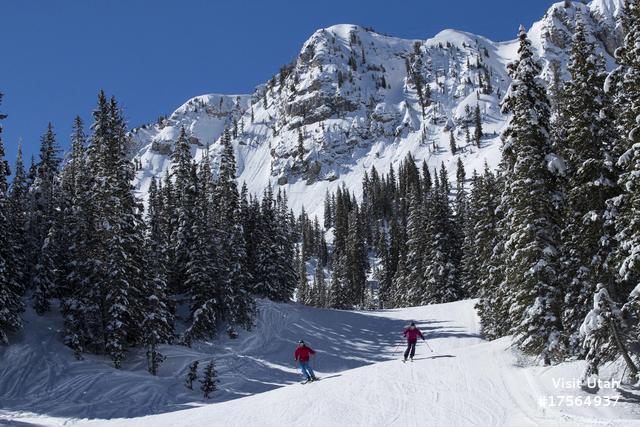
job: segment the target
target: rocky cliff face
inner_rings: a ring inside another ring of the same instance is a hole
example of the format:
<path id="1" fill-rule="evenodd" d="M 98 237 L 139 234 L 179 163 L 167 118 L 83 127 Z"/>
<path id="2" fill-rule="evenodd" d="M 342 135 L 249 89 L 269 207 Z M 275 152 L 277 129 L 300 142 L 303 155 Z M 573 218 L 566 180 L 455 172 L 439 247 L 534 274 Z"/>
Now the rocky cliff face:
<path id="1" fill-rule="evenodd" d="M 169 157 L 181 126 L 185 127 L 191 139 L 194 158 L 201 159 L 208 144 L 214 165 L 219 152 L 219 139 L 225 126 L 233 131 L 240 182 L 246 182 L 252 192 L 259 193 L 268 185 L 279 186 L 288 191 L 293 210 L 305 209 L 321 216 L 324 193 L 344 183 L 358 195 L 362 174 L 373 166 L 384 172 L 410 154 L 434 168 L 444 163 L 453 178 L 457 160 L 461 158 L 469 174 L 486 163 L 496 167 L 500 158 L 500 133 L 508 118 L 501 114 L 499 104 L 510 82 L 505 65 L 516 58 L 516 41 L 494 42 L 483 37 L 459 31 L 445 30 L 428 40 L 407 40 L 386 36 L 356 25 L 337 25 L 316 31 L 303 46 L 298 57 L 250 95 L 233 96 L 207 95 L 193 98 L 161 122 L 134 130 L 135 154 L 142 166 L 135 183 L 144 198 L 151 175 L 164 175 L 170 168 Z M 529 35 L 545 65 L 543 77 L 550 81 L 556 68 L 565 79 L 570 42 L 577 20 L 581 18 L 611 67 L 613 51 L 621 41 L 620 26 L 621 0 L 595 0 L 589 4 L 567 1 L 553 5 L 541 20 L 532 26 Z M 467 132 L 473 137 L 475 107 L 480 109 L 484 134 L 479 146 L 467 140 Z M 450 151 L 450 132 L 459 147 L 455 154 Z"/>

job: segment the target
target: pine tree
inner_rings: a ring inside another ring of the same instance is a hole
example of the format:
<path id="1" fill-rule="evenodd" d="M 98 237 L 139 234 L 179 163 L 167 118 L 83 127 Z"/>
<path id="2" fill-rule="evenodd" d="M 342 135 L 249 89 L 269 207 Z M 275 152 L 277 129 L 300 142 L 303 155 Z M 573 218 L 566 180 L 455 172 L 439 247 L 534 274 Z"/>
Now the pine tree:
<path id="1" fill-rule="evenodd" d="M 315 266 L 316 268 L 314 276 L 313 289 L 313 293 L 315 298 L 314 305 L 318 307 L 324 308 L 328 306 L 328 299 L 324 268 L 319 264 Z"/>
<path id="2" fill-rule="evenodd" d="M 406 290 L 406 294 L 402 297 L 408 302 L 418 305 L 424 301 L 428 300 L 425 279 L 425 257 L 427 244 L 424 227 L 425 223 L 425 218 L 423 205 L 415 191 L 410 192 L 409 213 L 407 223 L 407 249 L 405 274 L 402 280 L 406 281 L 401 286 Z"/>
<path id="3" fill-rule="evenodd" d="M 520 27 L 518 59 L 507 67 L 513 82 L 502 104 L 503 112 L 512 114 L 512 118 L 503 136 L 504 142 L 503 151 L 506 179 L 502 201 L 505 207 L 507 228 L 511 233 L 505 246 L 505 258 L 508 262 L 505 269 L 505 287 L 509 289 L 507 304 L 510 308 L 510 323 L 517 345 L 527 353 L 540 355 L 546 363 L 562 357 L 560 313 L 562 296 L 557 281 L 558 226 L 554 210 L 554 188 L 550 188 L 554 180 L 546 164 L 546 157 L 550 154 L 549 125 L 550 108 L 544 84 L 539 80 L 540 64 L 535 60 L 531 44 L 523 27 Z"/>
<path id="4" fill-rule="evenodd" d="M 28 288 L 29 269 L 27 263 L 28 256 L 27 255 L 28 248 L 27 244 L 28 208 L 29 203 L 28 196 L 28 188 L 29 186 L 22 156 L 22 147 L 19 143 L 15 167 L 15 171 L 8 195 L 8 200 L 9 236 L 8 240 L 11 246 L 10 252 L 11 256 L 7 261 L 7 271 L 9 275 L 14 278 L 18 293 L 22 294 Z"/>
<path id="5" fill-rule="evenodd" d="M 64 258 L 66 265 L 60 265 L 62 279 L 58 291 L 61 302 L 60 306 L 65 326 L 65 344 L 74 350 L 76 358 L 81 359 L 81 353 L 85 351 L 91 327 L 98 324 L 97 311 L 93 305 L 98 298 L 99 291 L 89 284 L 91 276 L 98 268 L 88 256 L 95 248 L 95 233 L 93 233 L 94 216 L 93 181 L 96 177 L 91 171 L 86 152 L 86 139 L 81 118 L 76 117 L 73 128 L 71 156 L 64 168 L 61 179 L 62 197 L 61 215 L 68 231 L 66 238 L 67 247 L 59 246 L 67 252 Z"/>
<path id="6" fill-rule="evenodd" d="M 189 372 L 187 374 L 185 385 L 188 389 L 192 390 L 193 388 L 193 381 L 195 381 L 198 377 L 198 373 L 197 373 L 199 362 L 196 360 L 191 364 L 189 368 Z"/>
<path id="7" fill-rule="evenodd" d="M 272 189 L 269 187 L 264 194 L 261 205 L 261 212 L 259 224 L 259 250 L 257 266 L 257 280 L 255 293 L 264 297 L 277 301 L 290 301 L 298 281 L 297 272 L 295 268 L 295 255 L 288 211 L 274 201 Z"/>
<path id="8" fill-rule="evenodd" d="M 56 240 L 56 249 L 58 253 L 55 258 L 56 266 L 56 295 L 63 302 L 61 306 L 64 312 L 64 299 L 72 294 L 71 276 L 74 276 L 76 243 L 79 231 L 80 212 L 79 201 L 80 193 L 87 184 L 82 177 L 85 167 L 86 136 L 84 132 L 84 124 L 78 115 L 74 120 L 71 138 L 72 146 L 71 151 L 61 173 L 57 201 L 57 210 L 54 239 Z"/>
<path id="9" fill-rule="evenodd" d="M 483 130 L 482 126 L 481 113 L 479 105 L 476 105 L 474 113 L 474 123 L 475 127 L 474 134 L 474 141 L 477 147 L 480 147 L 481 140 L 483 135 Z"/>
<path id="10" fill-rule="evenodd" d="M 91 239 L 84 254 L 86 260 L 80 268 L 86 271 L 85 280 L 90 280 L 80 292 L 84 327 L 93 341 L 92 346 L 109 354 L 116 368 L 120 367 L 129 344 L 139 342 L 141 317 L 144 312 L 142 291 L 144 284 L 144 276 L 142 271 L 144 230 L 140 207 L 132 191 L 133 166 L 127 158 L 128 140 L 125 121 L 115 99 L 107 100 L 104 92 L 100 92 L 97 107 L 93 114 L 91 144 L 88 151 L 88 163 L 93 177 L 89 193 L 91 197 L 87 207 L 91 220 Z"/>
<path id="11" fill-rule="evenodd" d="M 450 133 L 450 148 L 451 152 L 453 155 L 457 154 L 457 147 L 456 140 L 453 133 L 453 130 L 451 130 Z"/>
<path id="12" fill-rule="evenodd" d="M 51 228 L 49 233 L 43 244 L 38 262 L 36 266 L 33 280 L 34 292 L 33 298 L 34 300 L 34 308 L 37 314 L 42 315 L 50 310 L 50 301 L 55 291 L 56 274 L 54 258 L 57 252 L 54 241 L 56 232 Z"/>
<path id="13" fill-rule="evenodd" d="M 613 295 L 629 299 L 626 308 L 630 309 L 636 316 L 640 316 L 638 300 L 640 292 L 640 232 L 640 225 L 638 208 L 640 200 L 640 61 L 638 57 L 640 42 L 640 2 L 636 0 L 628 0 L 625 9 L 625 17 L 626 36 L 622 47 L 616 51 L 616 60 L 621 65 L 608 76 L 613 90 L 614 103 L 617 107 L 615 124 L 619 134 L 613 151 L 617 158 L 617 165 L 620 169 L 619 185 L 623 193 L 609 201 L 609 213 L 615 220 L 615 239 L 617 243 L 611 260 L 618 272 L 618 286 L 612 291 Z M 636 322 L 636 327 L 640 332 L 640 325 Z"/>
<path id="14" fill-rule="evenodd" d="M 464 274 L 463 279 L 466 293 L 471 296 L 477 296 L 481 293 L 492 299 L 496 293 L 488 289 L 484 290 L 482 285 L 493 257 L 493 248 L 498 237 L 496 232 L 498 220 L 496 213 L 497 201 L 495 197 L 500 191 L 494 175 L 486 164 L 482 177 L 474 174 L 473 183 L 469 200 L 465 225 L 465 235 L 462 247 L 463 251 L 463 258 L 462 262 Z M 479 304 L 485 306 L 485 311 L 490 312 L 496 305 L 482 299 Z M 483 324 L 492 316 L 481 316 Z"/>
<path id="15" fill-rule="evenodd" d="M 333 272 L 331 280 L 331 289 L 330 306 L 334 308 L 340 308 L 344 309 L 352 307 L 354 301 L 353 288 L 352 286 L 354 282 L 349 275 L 349 264 L 351 260 L 348 246 L 350 218 L 349 215 L 352 208 L 350 196 L 345 187 L 337 189 L 336 198 L 334 233 L 334 248 L 332 256 L 332 262 Z"/>
<path id="16" fill-rule="evenodd" d="M 459 298 L 466 297 L 464 282 L 461 280 L 463 276 L 463 268 L 462 266 L 464 234 L 468 215 L 468 199 L 465 181 L 466 181 L 466 172 L 462 160 L 458 157 L 456 173 L 456 188 L 454 206 L 454 214 L 452 232 L 451 230 L 452 245 L 451 256 L 452 262 L 456 269 L 456 278 L 454 279 L 459 290 Z"/>
<path id="17" fill-rule="evenodd" d="M 304 144 L 304 139 L 303 135 L 302 130 L 298 129 L 298 141 L 297 154 L 298 158 L 302 161 L 304 158 L 305 153 Z"/>
<path id="18" fill-rule="evenodd" d="M 211 338 L 215 333 L 224 313 L 222 298 L 223 287 L 226 279 L 222 272 L 218 250 L 221 240 L 216 234 L 217 230 L 213 220 L 214 216 L 213 206 L 210 200 L 214 199 L 210 165 L 207 160 L 202 163 L 199 175 L 192 172 L 190 177 L 192 197 L 189 208 L 191 220 L 184 222 L 190 229 L 183 236 L 189 235 L 189 253 L 186 266 L 180 268 L 186 269 L 186 276 L 184 282 L 184 288 L 190 296 L 191 323 L 182 334 L 181 340 L 184 345 L 191 346 L 193 340 Z"/>
<path id="19" fill-rule="evenodd" d="M 297 302 L 303 304 L 310 304 L 311 300 L 311 296 L 307 278 L 306 263 L 302 257 L 303 256 L 299 256 L 297 261 L 299 282 L 297 288 Z"/>
<path id="20" fill-rule="evenodd" d="M 157 375 L 158 369 L 160 365 L 167 358 L 158 351 L 158 345 L 164 343 L 170 343 L 172 338 L 173 324 L 173 319 L 171 314 L 166 305 L 166 282 L 154 274 L 147 285 L 149 291 L 151 292 L 146 301 L 144 319 L 141 326 L 143 336 L 142 341 L 147 347 L 147 351 L 148 371 L 153 375 Z"/>
<path id="21" fill-rule="evenodd" d="M 604 284 L 598 284 L 593 299 L 593 306 L 585 318 L 580 328 L 580 333 L 584 340 L 584 347 L 587 352 L 587 364 L 585 372 L 585 379 L 592 375 L 597 375 L 600 366 L 604 363 L 613 361 L 622 356 L 629 369 L 629 375 L 633 382 L 638 380 L 638 365 L 630 358 L 626 343 L 635 339 L 624 334 L 628 331 L 624 317 L 623 312 L 611 298 Z"/>
<path id="22" fill-rule="evenodd" d="M 589 339 L 588 334 L 585 343 L 590 351 L 587 357 L 590 367 L 595 369 L 607 359 L 600 355 L 608 353 L 609 357 L 622 356 L 629 369 L 631 380 L 638 381 L 638 366 L 629 356 L 626 349 L 630 345 L 635 345 L 640 334 L 640 247 L 640 225 L 638 207 L 640 203 L 640 59 L 638 54 L 640 45 L 640 2 L 636 0 L 628 0 L 625 5 L 622 23 L 626 34 L 623 44 L 616 52 L 616 60 L 619 65 L 608 77 L 605 89 L 612 96 L 617 137 L 612 152 L 620 173 L 618 181 L 621 193 L 607 201 L 607 225 L 614 224 L 613 240 L 614 244 L 608 262 L 616 272 L 615 282 L 608 286 L 611 301 L 619 300 L 625 301 L 616 316 L 620 322 L 610 322 L 612 326 L 608 331 L 603 327 L 599 332 L 600 340 Z M 598 304 L 598 291 L 596 291 L 595 303 Z M 611 341 L 616 345 L 607 345 Z"/>
<path id="23" fill-rule="evenodd" d="M 20 297 L 19 286 L 16 282 L 15 277 L 10 276 L 7 266 L 11 255 L 10 241 L 4 238 L 0 240 L 0 307 L 3 307 L 0 311 L 0 343 L 8 344 L 9 339 L 8 334 L 19 330 L 22 326 L 22 321 L 19 315 L 23 309 L 22 302 Z M 0 123 L 0 236 L 9 236 L 9 209 L 7 197 L 8 185 L 7 178 L 10 174 L 9 164 L 4 157 L 4 145 L 1 136 L 2 126 Z M 0 121 L 7 117 L 0 113 Z M 2 100 L 2 93 L 0 93 L 0 104 Z"/>
<path id="24" fill-rule="evenodd" d="M 606 96 L 603 91 L 604 81 L 604 58 L 596 55 L 594 44 L 587 42 L 584 24 L 579 21 L 574 34 L 569 69 L 572 79 L 565 84 L 564 99 L 558 115 L 566 132 L 566 136 L 559 144 L 568 169 L 566 181 L 566 203 L 564 225 L 562 232 L 563 248 L 562 264 L 565 287 L 564 309 L 562 316 L 563 327 L 569 337 L 569 350 L 575 354 L 581 353 L 579 334 L 579 328 L 589 309 L 589 302 L 595 290 L 595 283 L 611 283 L 611 273 L 605 268 L 606 254 L 603 249 L 602 231 L 605 220 L 606 201 L 617 192 L 609 151 L 613 137 Z"/>
<path id="25" fill-rule="evenodd" d="M 441 303 L 455 301 L 461 297 L 461 291 L 458 268 L 456 264 L 454 248 L 456 240 L 453 217 L 448 199 L 449 195 L 449 185 L 445 170 L 443 167 L 440 180 L 436 184 L 428 201 L 425 226 L 426 238 L 425 265 L 424 273 L 425 285 L 425 293 L 423 303 Z"/>
<path id="26" fill-rule="evenodd" d="M 158 190 L 155 176 L 151 181 L 149 192 L 148 227 L 145 246 L 146 281 L 145 286 L 146 300 L 144 306 L 145 314 L 141 325 L 142 333 L 142 341 L 147 347 L 148 370 L 152 375 L 156 375 L 160 364 L 166 359 L 158 350 L 158 345 L 171 342 L 173 337 L 174 319 L 168 306 L 167 285 L 166 281 L 167 273 L 164 263 L 164 247 L 166 243 L 161 227 L 162 223 L 160 216 L 162 212 L 161 200 Z"/>
<path id="27" fill-rule="evenodd" d="M 53 245 L 53 236 L 50 232 L 55 221 L 57 202 L 56 183 L 61 162 L 60 151 L 52 125 L 50 122 L 46 132 L 41 138 L 40 153 L 40 159 L 36 167 L 36 173 L 34 181 L 30 187 L 30 209 L 28 234 L 29 238 L 29 252 L 31 256 L 27 263 L 36 267 L 34 272 L 50 276 L 45 278 L 31 278 L 41 284 L 51 284 L 50 288 L 39 291 L 40 296 L 48 300 L 53 292 L 53 272 L 48 270 L 52 264 L 52 260 L 45 258 L 50 258 L 51 254 L 43 255 L 42 251 L 45 246 L 45 240 L 49 238 L 49 245 Z M 45 266 L 46 262 L 51 264 Z"/>
<path id="28" fill-rule="evenodd" d="M 223 148 L 216 187 L 216 207 L 215 214 L 218 251 L 218 279 L 221 308 L 224 318 L 232 324 L 247 327 L 251 326 L 255 309 L 253 300 L 250 293 L 251 277 L 247 275 L 246 245 L 241 220 L 240 197 L 236 181 L 236 167 L 234 151 L 229 133 L 225 132 L 222 139 Z M 294 281 L 291 291 L 295 287 Z M 290 263 L 289 268 L 294 264 Z"/>
<path id="29" fill-rule="evenodd" d="M 324 228 L 327 229 L 331 228 L 333 224 L 332 209 L 332 207 L 330 195 L 328 191 L 327 191 L 325 196 L 324 207 Z"/>
<path id="30" fill-rule="evenodd" d="M 217 375 L 213 359 L 207 366 L 205 370 L 204 377 L 201 381 L 201 389 L 203 393 L 205 398 L 209 398 L 211 393 L 217 389 L 216 383 L 218 382 Z"/>
<path id="31" fill-rule="evenodd" d="M 171 258 L 172 264 L 169 270 L 169 286 L 173 293 L 179 294 L 186 291 L 186 283 L 189 279 L 187 268 L 192 258 L 195 242 L 192 225 L 195 221 L 195 205 L 196 191 L 193 173 L 192 161 L 189 144 L 185 129 L 181 128 L 175 149 L 172 155 L 172 173 L 175 178 L 173 190 L 175 207 L 173 214 L 176 222 L 175 226 L 172 230 L 171 240 L 173 253 Z"/>
<path id="32" fill-rule="evenodd" d="M 356 204 L 349 215 L 349 219 L 347 251 L 347 261 L 346 269 L 352 302 L 350 303 L 363 308 L 365 304 L 365 292 L 367 280 L 367 273 L 369 269 L 368 256 L 364 233 L 364 221 Z"/>

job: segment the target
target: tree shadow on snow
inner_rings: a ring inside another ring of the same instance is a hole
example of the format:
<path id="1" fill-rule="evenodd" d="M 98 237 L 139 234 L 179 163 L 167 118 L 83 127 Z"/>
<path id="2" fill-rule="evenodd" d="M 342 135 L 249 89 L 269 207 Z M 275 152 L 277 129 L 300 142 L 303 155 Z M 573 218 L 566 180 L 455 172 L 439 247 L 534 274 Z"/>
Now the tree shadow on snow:
<path id="1" fill-rule="evenodd" d="M 262 300 L 256 325 L 251 332 L 241 331 L 239 339 L 232 339 L 223 336 L 209 343 L 197 343 L 191 348 L 179 346 L 163 346 L 159 349 L 167 358 L 156 378 L 146 373 L 146 356 L 143 348 L 132 350 L 122 370 L 115 370 L 104 356 L 88 356 L 84 361 L 75 361 L 70 351 L 59 342 L 59 336 L 42 343 L 39 339 L 24 343 L 25 347 L 11 360 L 4 360 L 0 351 L 0 399 L 5 410 L 29 412 L 67 418 L 127 418 L 167 412 L 236 399 L 300 382 L 303 377 L 294 363 L 293 356 L 297 341 L 302 339 L 318 353 L 310 364 L 322 380 L 340 376 L 339 372 L 397 358 L 393 353 L 397 346 L 397 354 L 404 350 L 405 340 L 402 333 L 408 321 L 351 311 L 321 310 L 294 304 L 277 304 Z M 211 399 L 203 399 L 197 380 L 192 391 L 185 388 L 184 382 L 189 365 L 195 360 L 200 361 L 200 377 L 209 360 L 215 360 L 219 384 Z M 432 319 L 414 319 L 428 340 L 444 338 L 476 338 L 478 334 L 471 334 L 449 322 Z M 4 380 L 2 366 L 5 361 L 13 364 Z M 423 359 L 434 359 L 454 356 L 437 354 Z M 28 369 L 28 364 L 43 369 Z M 29 386 L 20 385 L 24 380 Z"/>
<path id="2" fill-rule="evenodd" d="M 444 358 L 452 358 L 456 357 L 454 355 L 446 354 L 444 355 L 435 355 L 427 357 L 422 357 L 420 358 L 414 357 L 414 361 L 421 360 L 430 360 Z"/>
<path id="3" fill-rule="evenodd" d="M 0 419 L 0 426 L 15 427 L 46 427 L 46 425 L 44 424 L 40 424 L 28 422 L 9 420 L 4 420 Z"/>

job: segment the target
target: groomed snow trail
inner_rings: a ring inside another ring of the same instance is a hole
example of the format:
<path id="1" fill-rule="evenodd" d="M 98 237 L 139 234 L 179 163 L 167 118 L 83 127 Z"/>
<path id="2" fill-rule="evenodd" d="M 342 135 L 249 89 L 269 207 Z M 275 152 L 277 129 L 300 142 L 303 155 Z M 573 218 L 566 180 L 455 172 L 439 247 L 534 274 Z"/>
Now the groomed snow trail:
<path id="1" fill-rule="evenodd" d="M 640 422 L 630 403 L 619 403 L 617 407 L 583 407 L 545 408 L 538 404 L 541 397 L 552 395 L 587 395 L 579 389 L 563 390 L 554 387 L 553 378 L 578 379 L 582 368 L 581 362 L 552 367 L 518 367 L 518 359 L 510 348 L 509 337 L 488 343 L 478 337 L 478 320 L 470 300 L 450 304 L 368 313 L 373 322 L 386 319 L 393 322 L 415 320 L 426 334 L 435 353 L 430 352 L 425 344 L 419 342 L 415 362 L 403 364 L 399 359 L 400 349 L 395 359 L 337 373 L 323 372 L 321 382 L 304 385 L 295 384 L 248 397 L 179 412 L 127 420 L 95 421 L 94 425 L 123 426 L 290 426 L 533 426 L 636 425 Z M 356 357 L 359 345 L 365 353 L 369 341 L 361 338 L 372 331 L 363 324 L 348 331 L 343 345 L 351 347 L 346 353 Z M 396 346 L 387 344 L 380 352 L 390 356 Z M 601 393 L 617 394 L 612 389 Z"/>
<path id="2" fill-rule="evenodd" d="M 168 427 L 189 426 L 467 426 L 619 426 L 640 425 L 638 398 L 626 396 L 614 407 L 545 407 L 539 404 L 541 397 L 565 395 L 587 397 L 587 393 L 577 388 L 561 389 L 553 381 L 578 379 L 583 368 L 582 361 L 551 367 L 533 366 L 513 350 L 509 337 L 492 342 L 482 341 L 473 301 L 365 313 L 317 309 L 291 304 L 277 304 L 261 300 L 257 327 L 249 333 L 243 332 L 239 340 L 221 339 L 194 349 L 172 346 L 164 349 L 170 357 L 157 379 L 145 373 L 143 363 L 132 361 L 127 371 L 112 371 L 114 389 L 108 389 L 108 362 L 82 361 L 87 376 L 93 370 L 97 379 L 88 388 L 82 385 L 86 378 L 73 371 L 76 362 L 70 363 L 71 375 L 53 368 L 68 355 L 42 356 L 41 363 L 53 363 L 48 372 L 48 382 L 39 394 L 45 401 L 17 411 L 0 411 L 0 426 L 3 419 L 19 425 L 67 425 Z M 214 356 L 220 371 L 220 388 L 209 401 L 202 400 L 197 389 L 190 393 L 181 385 L 187 365 L 194 359 L 205 360 Z M 296 340 L 305 339 L 319 353 L 314 365 L 322 381 L 303 385 L 298 383 L 301 379 L 291 360 Z M 415 362 L 401 363 L 402 346 L 392 355 L 401 339 L 400 331 L 411 320 L 415 320 L 427 337 L 434 354 L 419 340 Z M 49 387 L 65 395 L 66 407 L 62 416 L 49 408 L 58 401 L 45 393 Z M 597 395 L 618 396 L 618 391 L 602 388 Z M 101 412 L 114 415 L 96 417 L 96 406 L 104 406 Z M 12 395 L 18 395 L 19 384 L 14 381 Z M 162 412 L 156 415 L 134 416 L 145 413 Z M 99 405 L 101 395 L 110 396 Z M 82 396 L 73 390 L 80 386 Z"/>

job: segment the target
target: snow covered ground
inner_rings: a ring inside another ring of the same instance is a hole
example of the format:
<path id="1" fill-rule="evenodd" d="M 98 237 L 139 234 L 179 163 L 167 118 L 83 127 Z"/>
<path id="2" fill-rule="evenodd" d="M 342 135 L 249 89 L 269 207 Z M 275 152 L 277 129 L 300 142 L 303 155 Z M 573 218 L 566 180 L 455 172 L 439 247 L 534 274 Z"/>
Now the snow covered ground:
<path id="1" fill-rule="evenodd" d="M 145 372 L 144 353 L 134 353 L 121 371 L 114 370 L 106 359 L 97 356 L 76 362 L 68 350 L 61 345 L 56 331 L 61 326 L 54 317 L 42 318 L 27 313 L 29 324 L 21 341 L 0 351 L 0 424 L 20 426 L 63 425 L 120 426 L 265 426 L 307 425 L 320 426 L 356 425 L 377 426 L 527 426 L 640 425 L 640 397 L 632 390 L 607 388 L 604 383 L 598 392 L 588 393 L 572 384 L 582 373 L 582 361 L 551 367 L 541 367 L 511 350 L 509 337 L 488 343 L 478 335 L 478 320 L 471 301 L 421 307 L 363 313 L 316 309 L 293 304 L 277 304 L 262 300 L 257 325 L 251 332 L 243 332 L 238 340 L 221 339 L 189 349 L 172 345 L 162 348 L 168 358 L 156 378 Z M 220 373 L 220 388 L 208 402 L 202 399 L 199 391 L 189 391 L 182 385 L 188 365 L 195 359 L 205 363 L 214 357 Z M 295 343 L 301 337 L 319 352 L 314 365 L 322 381 L 302 386 L 291 357 Z M 400 332 L 409 320 L 415 320 L 427 336 L 434 353 L 420 341 L 415 362 L 403 364 L 394 350 L 400 341 Z M 622 372 L 610 366 L 601 378 L 618 379 Z M 605 396 L 620 400 L 608 406 Z"/>

